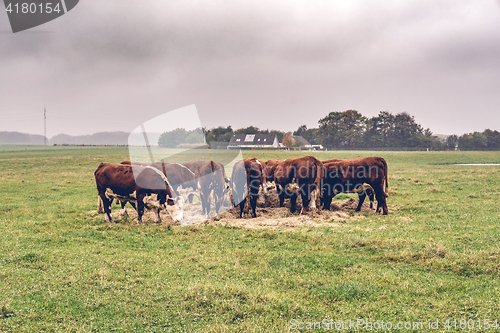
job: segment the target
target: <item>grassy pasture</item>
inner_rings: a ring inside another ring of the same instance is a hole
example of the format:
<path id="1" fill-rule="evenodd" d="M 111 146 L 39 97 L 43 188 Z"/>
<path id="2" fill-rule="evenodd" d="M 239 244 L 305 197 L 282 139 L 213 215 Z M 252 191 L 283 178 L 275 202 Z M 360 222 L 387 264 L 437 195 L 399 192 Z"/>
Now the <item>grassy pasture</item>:
<path id="1" fill-rule="evenodd" d="M 95 214 L 97 200 L 93 172 L 101 161 L 117 163 L 128 158 L 127 148 L 52 148 L 0 147 L 0 332 L 186 332 L 197 331 L 220 332 L 280 332 L 289 330 L 291 320 L 308 321 L 361 319 L 388 322 L 439 321 L 439 331 L 449 331 L 442 326 L 446 320 L 474 319 L 477 331 L 478 320 L 500 320 L 500 231 L 500 166 L 456 166 L 455 163 L 500 163 L 500 152 L 373 152 L 349 151 L 312 153 L 320 159 L 383 156 L 389 164 L 390 215 L 356 214 L 340 227 L 306 228 L 275 230 L 249 230 L 218 226 L 195 226 L 187 227 L 146 224 L 137 227 L 131 219 L 123 218 L 116 224 L 104 223 L 104 216 Z M 257 157 L 263 160 L 299 156 L 300 152 L 244 151 L 244 157 Z"/>

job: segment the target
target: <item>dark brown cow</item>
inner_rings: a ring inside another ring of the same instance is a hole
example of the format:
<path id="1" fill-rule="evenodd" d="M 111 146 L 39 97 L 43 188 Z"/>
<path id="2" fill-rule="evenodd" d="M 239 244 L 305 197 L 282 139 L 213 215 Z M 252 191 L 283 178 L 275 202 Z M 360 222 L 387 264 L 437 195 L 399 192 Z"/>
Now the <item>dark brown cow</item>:
<path id="1" fill-rule="evenodd" d="M 281 190 L 277 188 L 280 199 L 280 207 L 283 206 L 285 196 L 289 186 L 295 181 L 298 187 L 298 191 L 301 195 L 302 201 L 302 214 L 306 214 L 309 204 L 311 203 L 311 208 L 315 208 L 315 195 L 319 189 L 320 181 L 323 177 L 323 171 L 322 164 L 319 160 L 312 156 L 303 156 L 305 157 L 290 158 L 277 165 L 275 172 L 275 181 L 276 185 L 281 187 Z M 289 193 L 291 196 L 291 213 L 295 212 L 296 206 L 297 193 Z"/>
<path id="2" fill-rule="evenodd" d="M 357 193 L 359 198 L 359 194 L 363 192 L 359 190 L 362 188 L 365 192 L 368 197 L 370 202 L 370 206 L 371 210 L 373 207 L 374 197 L 374 193 L 373 188 L 370 187 L 372 186 L 366 187 L 361 187 L 361 186 L 351 191 L 346 191 L 342 193 Z M 341 159 L 331 159 L 329 160 L 325 160 L 321 163 L 326 164 L 330 162 L 335 162 L 344 161 Z M 321 205 L 323 205 L 324 198 L 321 195 Z M 339 190 L 338 193 L 340 193 Z"/>
<path id="3" fill-rule="evenodd" d="M 222 163 L 211 161 L 192 161 L 183 163 L 183 165 L 190 169 L 195 174 L 200 186 L 200 196 L 202 204 L 203 213 L 208 216 L 210 212 L 210 194 L 213 192 L 215 204 L 215 208 L 217 215 L 223 200 L 224 195 L 227 193 L 224 167 Z"/>
<path id="4" fill-rule="evenodd" d="M 183 203 L 183 198 L 176 195 L 169 185 L 167 178 L 158 170 L 152 167 L 135 166 L 119 164 L 113 164 L 101 163 L 94 173 L 99 197 L 103 204 L 106 222 L 114 222 L 111 212 L 110 206 L 113 199 L 123 200 L 133 202 L 136 207 L 138 215 L 137 224 L 141 224 L 145 206 L 153 207 L 155 210 L 157 223 L 161 222 L 159 211 L 165 207 L 175 221 L 180 221 L 183 217 L 182 207 Z"/>
<path id="5" fill-rule="evenodd" d="M 239 161 L 233 167 L 230 184 L 235 207 L 239 204 L 240 208 L 240 219 L 243 213 L 247 195 L 248 193 L 250 196 L 250 203 L 252 211 L 252 216 L 256 218 L 256 206 L 259 195 L 259 190 L 265 186 L 266 180 L 264 173 L 264 163 L 255 158 L 246 158 Z"/>
<path id="6" fill-rule="evenodd" d="M 337 193 L 344 192 L 351 192 L 366 183 L 372 187 L 377 201 L 377 213 L 382 208 L 384 216 L 388 213 L 386 200 L 388 188 L 388 170 L 386 161 L 380 157 L 369 157 L 347 160 L 336 160 L 324 161 L 324 177 L 322 181 L 323 209 L 330 209 L 331 200 Z M 365 190 L 358 193 L 359 197 L 359 202 L 356 211 L 360 210 L 367 194 Z"/>

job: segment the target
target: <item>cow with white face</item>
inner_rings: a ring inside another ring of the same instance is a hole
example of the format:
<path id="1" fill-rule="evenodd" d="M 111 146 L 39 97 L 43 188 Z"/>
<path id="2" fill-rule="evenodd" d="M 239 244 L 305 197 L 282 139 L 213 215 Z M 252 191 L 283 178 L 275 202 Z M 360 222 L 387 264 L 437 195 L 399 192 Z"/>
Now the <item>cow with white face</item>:
<path id="1" fill-rule="evenodd" d="M 183 217 L 183 206 L 184 200 L 182 196 L 177 196 L 170 186 L 168 180 L 162 172 L 152 167 L 135 166 L 119 164 L 111 164 L 101 163 L 94 173 L 100 201 L 102 201 L 106 222 L 114 222 L 111 212 L 110 206 L 113 199 L 130 202 L 136 208 L 138 215 L 137 224 L 141 224 L 144 208 L 154 209 L 156 216 L 155 222 L 160 223 L 161 219 L 159 214 L 160 210 L 166 209 L 174 221 L 180 221 Z"/>

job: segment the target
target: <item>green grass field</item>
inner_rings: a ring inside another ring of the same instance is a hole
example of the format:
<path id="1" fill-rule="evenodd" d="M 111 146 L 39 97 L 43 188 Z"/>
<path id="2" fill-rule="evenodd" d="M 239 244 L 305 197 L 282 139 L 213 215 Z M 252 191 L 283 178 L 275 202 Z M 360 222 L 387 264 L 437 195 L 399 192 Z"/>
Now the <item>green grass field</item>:
<path id="1" fill-rule="evenodd" d="M 265 332 L 289 331 L 301 322 L 352 320 L 399 322 L 423 322 L 423 329 L 409 329 L 405 331 L 459 331 L 465 320 L 476 331 L 485 331 L 485 320 L 500 320 L 500 217 L 500 166 L 458 166 L 454 163 L 500 163 L 500 152 L 373 152 L 349 151 L 312 153 L 320 159 L 382 156 L 388 161 L 390 195 L 388 202 L 391 213 L 387 216 L 365 214 L 364 218 L 353 218 L 339 226 L 274 230 L 249 230 L 218 226 L 193 226 L 187 227 L 146 224 L 137 227 L 132 219 L 123 218 L 116 224 L 105 223 L 103 215 L 95 214 L 97 199 L 93 173 L 100 162 L 119 162 L 129 158 L 126 148 L 54 148 L 0 147 L 0 332 Z M 301 156 L 300 152 L 245 151 L 243 156 L 263 159 Z M 438 330 L 427 330 L 428 321 L 439 322 Z M 447 319 L 450 329 L 443 327 Z"/>

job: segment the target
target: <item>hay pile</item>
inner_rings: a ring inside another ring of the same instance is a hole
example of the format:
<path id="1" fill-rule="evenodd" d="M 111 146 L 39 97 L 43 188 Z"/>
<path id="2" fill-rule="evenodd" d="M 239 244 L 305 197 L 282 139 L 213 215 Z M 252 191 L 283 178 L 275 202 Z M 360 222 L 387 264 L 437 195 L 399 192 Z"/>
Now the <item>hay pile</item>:
<path id="1" fill-rule="evenodd" d="M 318 227 L 323 226 L 334 227 L 346 222 L 351 218 L 357 219 L 363 218 L 363 214 L 374 214 L 375 210 L 369 208 L 369 202 L 365 201 L 361 209 L 361 213 L 353 214 L 358 204 L 358 199 L 350 198 L 346 200 L 336 200 L 332 202 L 330 211 L 311 211 L 306 215 L 300 215 L 302 204 L 299 195 L 297 201 L 297 210 L 293 215 L 290 211 L 290 199 L 285 199 L 285 207 L 279 207 L 279 198 L 275 191 L 269 193 L 267 198 L 261 196 L 258 201 L 256 212 L 257 218 L 251 218 L 249 201 L 246 202 L 243 218 L 239 218 L 239 207 L 233 207 L 227 198 L 224 201 L 221 209 L 222 213 L 216 215 L 212 197 L 211 204 L 211 213 L 208 217 L 202 213 L 201 203 L 198 200 L 192 203 L 186 202 L 184 205 L 184 218 L 181 225 L 184 226 L 202 223 L 209 225 L 218 225 L 218 224 L 250 229 L 259 229 L 263 228 L 270 229 L 304 227 Z M 146 210 L 143 219 L 143 223 L 148 224 L 154 224 L 154 212 Z M 164 224 L 174 224 L 174 222 L 167 212 L 161 211 L 161 217 Z M 128 208 L 129 218 L 134 220 L 138 217 L 136 211 L 130 207 Z M 119 211 L 116 209 L 112 216 L 120 222 L 123 218 L 119 216 Z"/>

